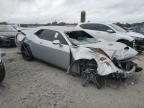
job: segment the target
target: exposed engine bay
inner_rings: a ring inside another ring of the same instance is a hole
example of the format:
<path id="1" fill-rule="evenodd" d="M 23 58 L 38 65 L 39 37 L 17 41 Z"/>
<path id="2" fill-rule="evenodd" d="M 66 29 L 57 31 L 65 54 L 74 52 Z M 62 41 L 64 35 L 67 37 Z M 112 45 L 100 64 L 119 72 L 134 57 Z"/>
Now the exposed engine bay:
<path id="1" fill-rule="evenodd" d="M 98 66 L 99 66 L 95 59 L 81 59 L 73 62 L 68 70 L 68 73 L 70 73 L 74 75 L 76 74 L 81 76 L 86 79 L 85 80 L 85 82 L 81 85 L 85 86 L 89 84 L 90 83 L 92 83 L 99 89 L 105 85 L 106 80 L 109 79 L 117 80 L 122 81 L 126 80 L 129 76 L 132 76 L 130 75 L 134 73 L 132 72 L 138 72 L 142 70 L 142 68 L 140 67 L 130 59 L 126 60 L 118 60 L 115 58 L 112 58 L 114 59 L 110 61 L 120 70 L 122 71 L 116 71 L 105 75 L 101 75 L 98 70 Z M 89 48 L 93 51 L 104 55 L 109 58 L 109 56 L 102 50 L 103 49 Z M 107 62 L 109 61 L 104 61 L 107 59 L 104 57 L 102 57 L 98 60 L 101 61 L 107 65 L 109 67 L 111 67 L 111 63 Z M 75 66 L 79 67 L 77 71 L 73 71 L 73 69 L 71 69 Z"/>

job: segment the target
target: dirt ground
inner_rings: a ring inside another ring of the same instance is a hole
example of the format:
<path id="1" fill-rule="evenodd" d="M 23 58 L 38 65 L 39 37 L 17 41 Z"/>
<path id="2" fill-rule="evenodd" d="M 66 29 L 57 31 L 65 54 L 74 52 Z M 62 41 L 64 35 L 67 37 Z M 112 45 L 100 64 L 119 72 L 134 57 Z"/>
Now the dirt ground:
<path id="1" fill-rule="evenodd" d="M 50 65 L 37 60 L 30 62 L 23 60 L 21 56 L 16 48 L 9 48 L 7 49 L 1 49 L 7 54 L 4 57 L 4 61 L 6 68 L 7 73 L 4 82 L 0 86 L 0 108 L 144 108 L 144 71 L 136 73 L 125 82 L 121 83 L 119 82 L 109 81 L 103 88 L 99 90 L 91 84 L 86 87 L 84 87 L 81 85 L 84 80 L 79 77 L 74 77 L 65 73 L 65 70 L 60 69 Z M 144 66 L 144 55 L 139 55 L 136 60 L 143 68 Z"/>

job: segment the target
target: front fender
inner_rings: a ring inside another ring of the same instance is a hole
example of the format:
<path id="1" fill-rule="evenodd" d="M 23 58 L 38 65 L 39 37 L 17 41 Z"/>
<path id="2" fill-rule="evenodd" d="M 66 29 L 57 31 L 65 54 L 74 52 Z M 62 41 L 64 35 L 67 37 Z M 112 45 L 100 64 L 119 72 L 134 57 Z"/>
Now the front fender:
<path id="1" fill-rule="evenodd" d="M 73 56 L 73 61 L 70 65 L 67 71 L 68 72 L 72 72 L 70 71 L 74 69 L 74 67 L 78 67 L 78 65 L 80 61 L 81 60 L 85 60 L 83 59 L 87 60 L 91 60 L 93 59 L 97 62 L 98 66 L 97 70 L 98 74 L 102 76 L 112 74 L 110 73 L 118 72 L 119 70 L 113 63 L 110 59 L 111 58 L 108 58 L 105 54 L 101 54 L 103 53 L 96 51 L 98 52 L 94 52 L 88 48 L 80 47 L 76 47 L 78 48 L 71 48 L 72 58 Z M 75 69 L 79 70 L 78 68 Z"/>

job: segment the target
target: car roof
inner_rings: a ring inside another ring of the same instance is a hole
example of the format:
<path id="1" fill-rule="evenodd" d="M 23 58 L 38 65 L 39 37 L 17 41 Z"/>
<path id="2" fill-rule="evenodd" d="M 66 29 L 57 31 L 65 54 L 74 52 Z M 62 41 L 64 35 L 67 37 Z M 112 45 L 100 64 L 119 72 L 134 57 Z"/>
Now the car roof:
<path id="1" fill-rule="evenodd" d="M 39 30 L 40 29 L 47 29 L 61 32 L 70 31 L 75 31 L 82 30 L 75 27 L 71 27 L 63 26 L 43 26 L 35 28 Z"/>
<path id="2" fill-rule="evenodd" d="M 83 23 L 79 23 L 78 25 L 87 24 L 99 24 L 108 25 L 113 23 L 109 23 L 99 22 L 87 22 Z"/>

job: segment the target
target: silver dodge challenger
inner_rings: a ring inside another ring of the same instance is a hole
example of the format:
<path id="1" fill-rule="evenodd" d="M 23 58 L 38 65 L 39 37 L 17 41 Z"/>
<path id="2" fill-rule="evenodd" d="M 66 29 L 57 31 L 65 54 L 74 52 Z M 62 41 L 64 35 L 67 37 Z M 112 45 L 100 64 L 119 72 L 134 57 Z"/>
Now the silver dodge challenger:
<path id="1" fill-rule="evenodd" d="M 25 30 L 20 33 L 16 36 L 15 41 L 17 46 L 21 51 L 23 58 L 30 61 L 31 60 L 35 58 L 39 59 L 62 68 L 67 69 L 67 73 L 83 76 L 86 80 L 83 85 L 87 85 L 87 83 L 91 82 L 95 84 L 97 88 L 101 88 L 103 84 L 105 78 L 122 79 L 127 79 L 132 73 L 141 71 L 143 69 L 139 67 L 138 68 L 137 64 L 132 61 L 132 59 L 139 53 L 130 47 L 118 42 L 108 42 L 103 40 L 97 40 L 89 34 L 84 31 L 80 29 L 70 27 L 58 26 L 44 26 L 46 27 L 42 27 L 34 28 L 29 30 Z"/>

